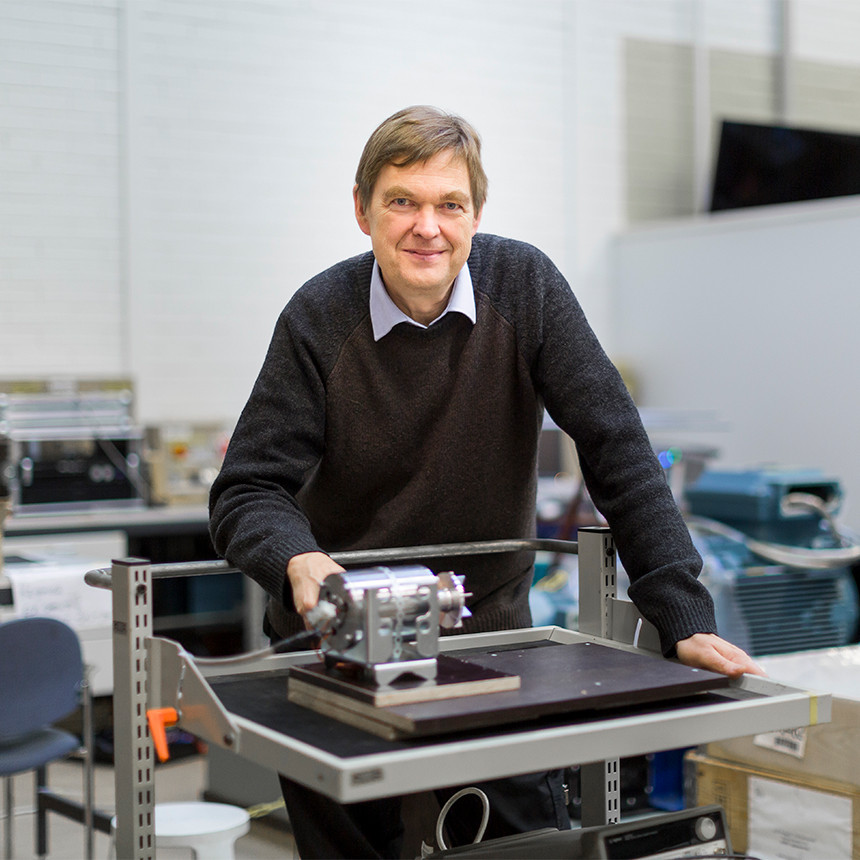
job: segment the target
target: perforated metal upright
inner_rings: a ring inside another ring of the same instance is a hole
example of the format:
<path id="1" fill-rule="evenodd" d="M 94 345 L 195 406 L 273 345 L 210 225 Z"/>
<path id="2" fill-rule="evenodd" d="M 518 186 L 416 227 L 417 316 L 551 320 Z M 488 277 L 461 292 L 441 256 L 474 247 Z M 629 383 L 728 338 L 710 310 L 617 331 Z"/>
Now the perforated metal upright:
<path id="1" fill-rule="evenodd" d="M 610 530 L 604 527 L 579 527 L 577 536 L 579 565 L 579 632 L 611 639 L 611 626 L 610 605 L 617 592 L 616 552 L 614 543 Z"/>
<path id="2" fill-rule="evenodd" d="M 611 639 L 611 602 L 617 595 L 617 577 L 615 545 L 610 530 L 602 527 L 583 527 L 578 530 L 579 582 L 579 619 L 578 628 L 580 632 Z M 620 820 L 620 760 L 615 758 L 583 764 L 580 769 L 580 781 L 582 801 L 581 815 L 582 827 L 616 823 Z"/>
<path id="3" fill-rule="evenodd" d="M 114 755 L 117 828 L 115 845 L 117 860 L 152 860 L 155 856 L 154 819 L 154 756 L 146 718 L 148 687 L 147 642 L 152 633 L 152 613 L 149 563 L 139 559 L 125 559 L 112 562 L 114 693 Z"/>

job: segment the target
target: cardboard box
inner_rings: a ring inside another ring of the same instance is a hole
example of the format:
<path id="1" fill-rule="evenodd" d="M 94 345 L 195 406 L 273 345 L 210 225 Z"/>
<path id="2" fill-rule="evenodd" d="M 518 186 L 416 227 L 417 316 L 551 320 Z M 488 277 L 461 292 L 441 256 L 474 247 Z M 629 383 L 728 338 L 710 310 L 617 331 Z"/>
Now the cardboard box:
<path id="1" fill-rule="evenodd" d="M 831 722 L 796 729 L 719 741 L 704 745 L 699 751 L 714 758 L 782 774 L 791 779 L 819 779 L 841 783 L 860 789 L 860 646 L 849 646 L 759 659 L 771 678 L 802 689 L 814 689 L 833 693 Z"/>
<path id="2" fill-rule="evenodd" d="M 789 778 L 802 778 L 831 780 L 860 788 L 860 702 L 832 697 L 832 722 L 789 730 L 708 743 L 700 749 L 703 753 L 714 758 L 782 774 Z"/>
<path id="3" fill-rule="evenodd" d="M 733 850 L 776 860 L 850 860 L 860 860 L 860 790 L 850 786 L 809 778 L 792 779 L 769 771 L 720 760 L 692 751 L 686 754 L 685 763 L 690 805 L 720 804 L 725 811 Z"/>

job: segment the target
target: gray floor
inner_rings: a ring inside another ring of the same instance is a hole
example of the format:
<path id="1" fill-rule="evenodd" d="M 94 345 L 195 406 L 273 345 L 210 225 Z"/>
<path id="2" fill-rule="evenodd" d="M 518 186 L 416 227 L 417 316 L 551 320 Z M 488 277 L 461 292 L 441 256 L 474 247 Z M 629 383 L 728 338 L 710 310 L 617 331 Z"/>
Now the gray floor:
<path id="1" fill-rule="evenodd" d="M 199 755 L 157 766 L 155 774 L 156 802 L 201 800 L 206 783 L 206 757 Z M 291 834 L 275 818 L 252 818 L 250 832 L 237 841 L 235 847 L 237 860 L 292 860 L 296 857 Z M 33 779 L 31 773 L 15 777 L 13 784 L 15 813 L 14 820 L 14 860 L 24 860 L 35 857 L 35 815 L 33 811 Z M 49 814 L 49 859 L 54 860 L 83 860 L 85 847 L 84 833 L 81 825 L 55 814 Z M 83 797 L 80 762 L 68 761 L 49 765 L 48 782 L 51 789 L 77 801 Z M 95 775 L 95 804 L 102 811 L 113 812 L 114 803 L 113 767 L 107 765 L 97 765 Z M 111 846 L 108 835 L 97 833 L 95 840 L 95 857 L 99 860 L 108 860 Z M 187 858 L 193 857 L 191 850 L 171 849 L 158 851 L 157 858 Z M 5 846 L 5 819 L 0 830 L 0 857 Z"/>

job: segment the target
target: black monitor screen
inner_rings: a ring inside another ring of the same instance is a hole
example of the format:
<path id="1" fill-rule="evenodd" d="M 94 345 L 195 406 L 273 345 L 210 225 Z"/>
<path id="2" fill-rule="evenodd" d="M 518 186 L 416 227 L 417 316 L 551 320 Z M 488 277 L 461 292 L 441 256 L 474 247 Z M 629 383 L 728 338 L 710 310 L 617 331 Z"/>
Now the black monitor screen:
<path id="1" fill-rule="evenodd" d="M 860 135 L 855 135 L 800 128 L 723 121 L 722 125 L 710 209 L 714 211 L 787 202 L 860 194 Z"/>

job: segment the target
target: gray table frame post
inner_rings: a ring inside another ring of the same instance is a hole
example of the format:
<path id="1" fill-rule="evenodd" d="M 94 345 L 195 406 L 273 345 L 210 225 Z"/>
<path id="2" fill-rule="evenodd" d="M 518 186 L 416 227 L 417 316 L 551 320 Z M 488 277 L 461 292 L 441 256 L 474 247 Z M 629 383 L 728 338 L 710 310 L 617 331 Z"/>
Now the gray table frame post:
<path id="1" fill-rule="evenodd" d="M 155 860 L 154 812 L 154 765 L 153 750 L 146 718 L 149 689 L 147 644 L 152 635 L 152 613 L 149 563 L 138 559 L 113 561 L 112 572 L 114 682 L 113 709 L 115 785 L 117 826 L 115 836 L 116 857 L 120 860 Z"/>
<path id="2" fill-rule="evenodd" d="M 586 527 L 578 529 L 579 583 L 579 632 L 611 639 L 611 602 L 617 595 L 617 576 L 615 548 L 610 529 L 602 527 Z M 580 765 L 581 821 L 583 827 L 615 823 L 620 822 L 620 760 L 616 758 Z"/>

